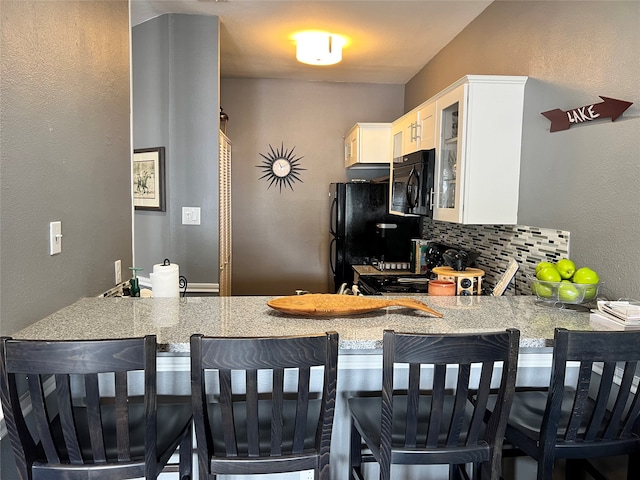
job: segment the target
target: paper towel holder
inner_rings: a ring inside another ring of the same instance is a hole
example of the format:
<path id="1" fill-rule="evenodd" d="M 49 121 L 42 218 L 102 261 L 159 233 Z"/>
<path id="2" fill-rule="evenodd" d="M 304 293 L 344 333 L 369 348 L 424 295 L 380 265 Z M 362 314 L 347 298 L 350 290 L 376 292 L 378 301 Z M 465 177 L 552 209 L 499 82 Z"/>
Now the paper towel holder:
<path id="1" fill-rule="evenodd" d="M 140 296 L 140 292 L 139 283 L 137 276 L 137 272 L 143 270 L 143 268 L 139 267 L 129 267 L 130 270 L 132 270 L 133 276 L 129 281 L 130 285 L 130 296 L 133 297 L 138 297 Z"/>
<path id="2" fill-rule="evenodd" d="M 182 291 L 182 296 L 185 297 L 186 295 L 187 287 L 188 283 L 186 277 L 180 274 L 179 279 L 179 287 Z M 163 266 L 167 266 L 171 265 L 171 263 L 169 259 L 165 258 L 163 262 Z"/>

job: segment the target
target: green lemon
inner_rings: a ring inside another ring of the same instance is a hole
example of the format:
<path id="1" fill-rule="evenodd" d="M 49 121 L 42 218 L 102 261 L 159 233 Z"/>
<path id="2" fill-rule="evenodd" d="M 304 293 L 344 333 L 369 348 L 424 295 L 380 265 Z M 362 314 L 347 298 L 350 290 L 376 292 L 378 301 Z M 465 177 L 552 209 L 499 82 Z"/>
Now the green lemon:
<path id="1" fill-rule="evenodd" d="M 588 287 L 584 287 L 584 300 L 590 300 L 596 297 L 597 291 L 597 286 L 586 286 Z"/>
<path id="2" fill-rule="evenodd" d="M 551 284 L 543 282 L 537 282 L 537 285 L 535 293 L 540 297 L 545 298 L 549 298 L 553 297 L 554 293 L 554 288 Z"/>
<path id="3" fill-rule="evenodd" d="M 599 277 L 597 273 L 593 270 L 587 267 L 582 267 L 575 272 L 573 276 L 573 282 L 581 284 L 595 284 L 599 283 Z"/>
<path id="4" fill-rule="evenodd" d="M 538 274 L 538 273 L 542 268 L 549 267 L 549 266 L 554 267 L 554 264 L 550 262 L 546 261 L 542 261 L 537 264 L 535 269 L 535 273 Z"/>
<path id="5" fill-rule="evenodd" d="M 580 297 L 581 293 L 575 285 L 567 280 L 563 280 L 558 288 L 558 296 L 560 301 L 568 303 L 573 303 L 577 301 Z"/>
<path id="6" fill-rule="evenodd" d="M 571 279 L 574 274 L 576 270 L 576 266 L 574 262 L 567 258 L 559 260 L 556 264 L 556 268 L 560 274 L 563 279 Z"/>
<path id="7" fill-rule="evenodd" d="M 557 269 L 553 266 L 547 266 L 540 269 L 536 275 L 536 278 L 542 281 L 549 282 L 560 282 L 562 279 Z"/>

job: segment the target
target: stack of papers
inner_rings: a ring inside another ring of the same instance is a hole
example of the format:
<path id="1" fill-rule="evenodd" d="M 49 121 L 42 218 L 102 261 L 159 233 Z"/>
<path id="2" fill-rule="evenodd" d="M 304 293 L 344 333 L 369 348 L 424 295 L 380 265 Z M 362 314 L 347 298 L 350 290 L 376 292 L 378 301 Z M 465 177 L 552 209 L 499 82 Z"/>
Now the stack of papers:
<path id="1" fill-rule="evenodd" d="M 634 322 L 640 323 L 640 302 L 630 301 L 616 301 L 612 302 L 598 301 L 598 308 L 600 311 L 614 316 L 625 322 Z"/>
<path id="2" fill-rule="evenodd" d="M 628 301 L 598 301 L 598 310 L 592 310 L 590 317 L 591 323 L 610 329 L 623 330 L 640 329 L 640 302 L 634 301 Z"/>

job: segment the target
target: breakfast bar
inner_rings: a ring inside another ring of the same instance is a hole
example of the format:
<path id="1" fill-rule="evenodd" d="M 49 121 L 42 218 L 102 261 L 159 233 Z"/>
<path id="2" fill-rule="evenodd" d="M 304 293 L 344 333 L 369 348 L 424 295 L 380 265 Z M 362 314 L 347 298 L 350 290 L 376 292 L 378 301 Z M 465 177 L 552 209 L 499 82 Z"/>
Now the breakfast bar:
<path id="1" fill-rule="evenodd" d="M 228 297 L 134 298 L 84 298 L 14 334 L 14 338 L 49 339 L 90 339 L 131 337 L 156 334 L 160 352 L 189 353 L 189 336 L 195 332 L 208 336 L 259 336 L 302 335 L 335 330 L 340 336 L 339 348 L 341 354 L 380 354 L 382 346 L 382 333 L 384 329 L 422 333 L 461 333 L 518 328 L 521 333 L 520 348 L 538 348 L 551 346 L 555 327 L 591 330 L 588 313 L 538 304 L 534 296 L 487 296 L 411 297 L 424 302 L 444 316 L 437 319 L 427 313 L 405 308 L 392 307 L 364 314 L 332 317 L 317 317 L 287 314 L 270 308 L 266 302 L 273 297 L 253 296 Z"/>
<path id="2" fill-rule="evenodd" d="M 331 450 L 332 479 L 344 480 L 348 479 L 349 424 L 346 399 L 355 393 L 379 390 L 381 385 L 382 343 L 383 330 L 429 333 L 463 333 L 502 330 L 515 327 L 521 331 L 518 384 L 548 383 L 554 328 L 591 329 L 588 313 L 539 305 L 533 296 L 514 296 L 492 297 L 488 296 L 414 297 L 444 315 L 440 319 L 427 313 L 400 307 L 391 307 L 364 314 L 330 317 L 291 315 L 270 308 L 267 303 L 272 297 L 228 297 L 139 298 L 84 298 L 14 334 L 14 338 L 47 339 L 90 339 L 132 337 L 154 334 L 157 338 L 159 353 L 157 366 L 159 389 L 186 395 L 190 394 L 189 361 L 189 338 L 194 332 L 210 336 L 270 336 L 311 334 L 333 330 L 339 332 L 338 390 Z M 419 473 L 412 473 L 408 466 L 403 478 L 421 478 Z M 301 477 L 282 475 L 282 479 L 293 480 Z"/>

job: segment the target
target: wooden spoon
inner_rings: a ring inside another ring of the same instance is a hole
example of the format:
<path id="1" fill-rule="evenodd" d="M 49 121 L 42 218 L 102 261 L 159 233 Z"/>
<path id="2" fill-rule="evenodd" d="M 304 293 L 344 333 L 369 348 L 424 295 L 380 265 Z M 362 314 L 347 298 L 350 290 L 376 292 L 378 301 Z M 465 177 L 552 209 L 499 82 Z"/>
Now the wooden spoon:
<path id="1" fill-rule="evenodd" d="M 266 303 L 272 308 L 286 313 L 316 316 L 336 316 L 365 313 L 392 306 L 404 307 L 427 312 L 434 316 L 441 318 L 444 315 L 432 309 L 420 301 L 407 298 L 385 299 L 361 296 L 328 294 L 309 294 L 275 298 Z"/>

